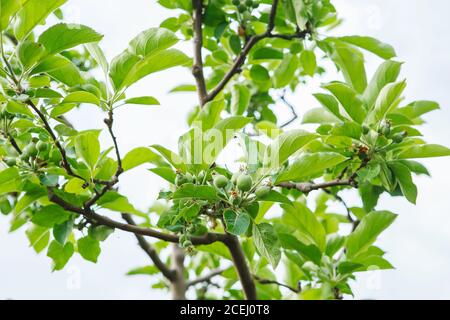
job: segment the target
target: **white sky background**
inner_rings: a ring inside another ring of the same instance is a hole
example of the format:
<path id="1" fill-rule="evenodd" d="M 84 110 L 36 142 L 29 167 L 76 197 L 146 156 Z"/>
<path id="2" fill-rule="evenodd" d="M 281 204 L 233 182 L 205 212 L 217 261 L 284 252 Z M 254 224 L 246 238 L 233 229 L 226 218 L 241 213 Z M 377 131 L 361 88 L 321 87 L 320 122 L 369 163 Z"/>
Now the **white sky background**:
<path id="1" fill-rule="evenodd" d="M 450 159 L 444 158 L 424 161 L 433 175 L 432 179 L 424 177 L 416 178 L 419 190 L 418 205 L 413 207 L 405 199 L 382 197 L 380 209 L 388 209 L 400 215 L 392 227 L 382 235 L 379 245 L 388 252 L 387 256 L 397 270 L 378 272 L 362 276 L 353 286 L 358 299 L 437 299 L 450 298 L 450 231 L 450 203 L 447 199 Z M 421 129 L 428 141 L 448 145 L 450 112 L 449 106 L 450 72 L 449 46 L 450 22 L 448 16 L 450 2 L 446 0 L 335 0 L 338 11 L 346 21 L 336 32 L 340 34 L 371 35 L 391 44 L 396 48 L 399 60 L 404 61 L 402 76 L 408 79 L 406 93 L 407 101 L 422 99 L 437 100 L 443 109 L 425 117 L 429 124 Z M 102 245 L 102 254 L 97 264 L 88 263 L 75 255 L 63 271 L 50 273 L 51 260 L 42 253 L 38 255 L 30 248 L 23 230 L 7 235 L 8 224 L 6 217 L 0 216 L 0 299 L 151 299 L 169 297 L 162 291 L 151 290 L 148 277 L 126 277 L 125 273 L 131 268 L 148 264 L 148 259 L 138 247 L 132 235 L 118 231 Z M 162 102 L 160 107 L 129 106 L 118 110 L 115 123 L 118 139 L 123 153 L 135 147 L 157 143 L 163 145 L 174 146 L 179 135 L 186 129 L 185 116 L 196 100 L 195 94 L 165 94 L 177 84 L 192 82 L 189 72 L 183 69 L 174 69 L 150 77 L 131 88 L 128 95 L 154 95 Z M 157 26 L 170 12 L 160 7 L 152 0 L 71 0 L 65 7 L 69 21 L 89 25 L 106 36 L 101 44 L 109 59 L 121 52 L 131 38 L 146 28 Z M 139 209 L 146 209 L 154 199 L 163 181 L 142 168 L 123 175 L 120 186 L 122 190 Z M 78 111 L 71 112 L 69 117 L 78 129 L 101 127 L 102 115 L 95 109 L 87 106 Z M 311 97 L 319 83 L 330 79 L 319 79 L 290 98 L 300 112 L 318 105 Z M 381 61 L 368 55 L 368 72 L 369 76 Z M 345 194 L 349 201 L 358 201 L 352 194 Z M 102 139 L 105 146 L 110 143 L 106 135 Z"/>

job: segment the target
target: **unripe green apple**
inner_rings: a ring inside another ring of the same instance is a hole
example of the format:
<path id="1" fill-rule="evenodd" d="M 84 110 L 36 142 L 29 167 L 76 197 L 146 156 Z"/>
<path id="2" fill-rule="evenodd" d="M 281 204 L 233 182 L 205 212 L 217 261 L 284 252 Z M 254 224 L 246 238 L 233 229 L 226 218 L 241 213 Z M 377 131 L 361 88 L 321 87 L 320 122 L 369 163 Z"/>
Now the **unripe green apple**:
<path id="1" fill-rule="evenodd" d="M 368 134 L 370 132 L 370 128 L 368 126 L 364 125 L 362 125 L 362 131 L 364 135 Z"/>
<path id="2" fill-rule="evenodd" d="M 47 143 L 42 141 L 38 141 L 36 144 L 36 147 L 39 152 L 43 152 L 47 151 L 48 147 L 49 147 Z"/>
<path id="3" fill-rule="evenodd" d="M 35 157 L 37 155 L 38 151 L 35 144 L 32 142 L 31 142 L 24 148 L 23 153 L 28 155 L 30 157 Z"/>
<path id="4" fill-rule="evenodd" d="M 213 182 L 216 187 L 220 189 L 223 188 L 225 188 L 228 184 L 228 178 L 222 175 L 218 175 L 214 177 L 214 181 Z"/>
<path id="5" fill-rule="evenodd" d="M 188 182 L 188 180 L 185 175 L 181 174 L 177 174 L 175 180 L 175 184 L 178 186 L 180 186 Z"/>
<path id="6" fill-rule="evenodd" d="M 187 183 L 192 183 L 194 180 L 194 178 L 188 171 L 185 176 Z"/>
<path id="7" fill-rule="evenodd" d="M 404 137 L 403 133 L 399 133 L 395 134 L 392 138 L 393 142 L 396 143 L 401 143 L 403 141 Z"/>
<path id="8" fill-rule="evenodd" d="M 237 180 L 238 178 L 242 173 L 238 171 L 239 172 L 234 173 L 231 178 L 231 182 L 235 185 L 237 184 Z"/>
<path id="9" fill-rule="evenodd" d="M 16 165 L 16 161 L 17 162 L 15 157 L 6 157 L 5 156 L 4 161 L 7 165 L 11 167 Z"/>
<path id="10" fill-rule="evenodd" d="M 238 189 L 245 192 L 250 190 L 252 188 L 253 182 L 253 181 L 250 175 L 244 174 L 242 175 L 241 175 L 237 178 L 237 182 L 236 185 Z"/>

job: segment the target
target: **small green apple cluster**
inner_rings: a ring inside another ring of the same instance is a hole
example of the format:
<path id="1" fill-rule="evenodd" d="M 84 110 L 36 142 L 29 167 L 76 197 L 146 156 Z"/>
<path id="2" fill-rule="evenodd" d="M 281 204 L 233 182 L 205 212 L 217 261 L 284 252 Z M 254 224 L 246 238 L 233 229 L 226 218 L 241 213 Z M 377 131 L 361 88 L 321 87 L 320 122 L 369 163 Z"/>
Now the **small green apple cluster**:
<path id="1" fill-rule="evenodd" d="M 261 185 L 257 183 L 255 184 L 251 175 L 248 174 L 241 171 L 238 171 L 232 175 L 231 179 L 229 179 L 223 175 L 218 175 L 214 176 L 213 183 L 216 188 L 220 190 L 224 190 L 231 185 L 229 199 L 232 205 L 238 207 L 244 204 L 247 205 L 257 199 L 261 199 L 268 195 L 272 189 L 270 185 Z"/>
<path id="2" fill-rule="evenodd" d="M 407 135 L 407 132 L 399 132 L 392 134 L 392 123 L 388 120 L 383 120 L 379 125 L 377 129 L 377 133 L 380 135 L 392 140 L 394 144 L 395 143 L 401 143 Z M 364 124 L 362 126 L 362 132 L 365 136 L 366 135 L 370 133 L 370 127 Z"/>

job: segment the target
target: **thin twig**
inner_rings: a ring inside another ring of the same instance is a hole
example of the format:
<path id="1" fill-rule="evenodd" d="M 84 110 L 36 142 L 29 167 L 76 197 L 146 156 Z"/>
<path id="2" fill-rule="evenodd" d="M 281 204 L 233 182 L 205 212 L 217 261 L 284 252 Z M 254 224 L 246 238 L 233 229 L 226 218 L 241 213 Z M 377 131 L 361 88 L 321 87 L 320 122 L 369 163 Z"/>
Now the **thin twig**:
<path id="1" fill-rule="evenodd" d="M 295 293 L 300 293 L 302 289 L 301 287 L 301 283 L 299 281 L 298 283 L 298 287 L 296 288 L 290 286 L 279 282 L 274 280 L 264 279 L 256 275 L 253 275 L 254 279 L 259 282 L 257 283 L 264 284 L 271 284 L 286 288 Z"/>
<path id="2" fill-rule="evenodd" d="M 300 183 L 288 182 L 283 182 L 278 184 L 278 186 L 288 189 L 296 189 L 306 194 L 312 191 L 322 189 L 328 188 L 336 186 L 350 186 L 352 185 L 350 181 L 351 180 L 346 179 L 344 180 L 334 180 L 326 182 L 320 183 L 316 183 L 304 182 Z"/>
<path id="3" fill-rule="evenodd" d="M 71 176 L 78 178 L 82 180 L 86 180 L 84 178 L 77 174 L 73 172 L 73 171 L 67 159 L 66 151 L 65 150 L 62 146 L 54 132 L 45 116 L 29 98 L 25 103 L 32 108 L 41 120 L 46 130 L 49 134 L 53 141 L 56 147 L 59 151 L 61 153 L 62 161 L 62 165 L 66 172 Z"/>
<path id="4" fill-rule="evenodd" d="M 205 282 L 210 283 L 212 278 L 222 274 L 226 269 L 218 269 L 206 274 L 206 275 L 190 281 L 185 285 L 188 287 L 192 286 Z"/>
<path id="5" fill-rule="evenodd" d="M 290 110 L 292 115 L 291 119 L 281 125 L 280 128 L 283 128 L 289 125 L 293 122 L 298 118 L 298 114 L 297 114 L 294 106 L 289 102 L 287 100 L 285 96 L 285 90 L 281 96 L 280 95 L 280 100 L 287 106 L 288 106 Z"/>

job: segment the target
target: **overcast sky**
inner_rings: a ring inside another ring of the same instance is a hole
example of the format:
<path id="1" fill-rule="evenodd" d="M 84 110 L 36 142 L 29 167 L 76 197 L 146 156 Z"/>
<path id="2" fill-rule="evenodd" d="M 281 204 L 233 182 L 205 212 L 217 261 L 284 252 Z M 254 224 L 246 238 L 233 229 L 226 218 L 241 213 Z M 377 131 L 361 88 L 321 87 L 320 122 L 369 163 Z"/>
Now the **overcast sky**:
<path id="1" fill-rule="evenodd" d="M 357 298 L 394 299 L 450 299 L 450 252 L 450 207 L 448 187 L 450 158 L 441 158 L 423 161 L 431 171 L 432 179 L 421 177 L 416 179 L 419 190 L 417 205 L 413 206 L 403 199 L 383 197 L 379 207 L 398 213 L 399 217 L 391 228 L 384 233 L 379 243 L 396 269 L 363 275 L 353 286 Z M 448 144 L 450 112 L 449 106 L 450 90 L 449 21 L 450 2 L 446 0 L 420 0 L 335 0 L 336 7 L 345 22 L 335 33 L 374 36 L 396 47 L 399 60 L 405 61 L 401 75 L 409 81 L 405 92 L 407 101 L 426 99 L 438 101 L 443 109 L 425 117 L 428 123 L 422 130 L 428 142 Z M 6 217 L 0 216 L 0 298 L 27 299 L 138 299 L 167 298 L 166 293 L 150 289 L 150 280 L 145 277 L 126 277 L 125 273 L 131 268 L 148 264 L 147 258 L 138 248 L 131 234 L 116 232 L 102 247 L 103 252 L 97 264 L 84 261 L 78 257 L 73 257 L 64 271 L 50 273 L 51 260 L 43 254 L 37 256 L 29 246 L 24 231 L 7 234 L 8 223 Z M 155 95 L 163 105 L 154 108 L 132 107 L 118 111 L 115 124 L 120 145 L 123 152 L 142 145 L 160 144 L 174 146 L 179 135 L 186 129 L 185 116 L 190 107 L 195 104 L 196 95 L 188 94 L 168 95 L 168 91 L 177 84 L 193 82 L 189 73 L 183 68 L 152 76 L 132 87 L 129 95 Z M 144 29 L 158 25 L 169 14 L 152 0 L 70 0 L 65 7 L 69 21 L 87 24 L 105 35 L 101 45 L 110 59 L 121 52 L 131 38 Z M 163 182 L 142 168 L 124 175 L 120 185 L 122 190 L 139 209 L 147 209 Z M 93 108 L 84 107 L 79 111 L 70 112 L 70 118 L 78 129 L 101 128 L 102 115 Z M 311 97 L 323 79 L 317 80 L 290 98 L 301 112 L 317 105 Z M 381 61 L 368 56 L 368 71 L 370 75 Z M 346 199 L 356 205 L 358 200 L 352 194 L 346 194 Z M 105 135 L 103 139 L 105 145 L 110 142 Z"/>

